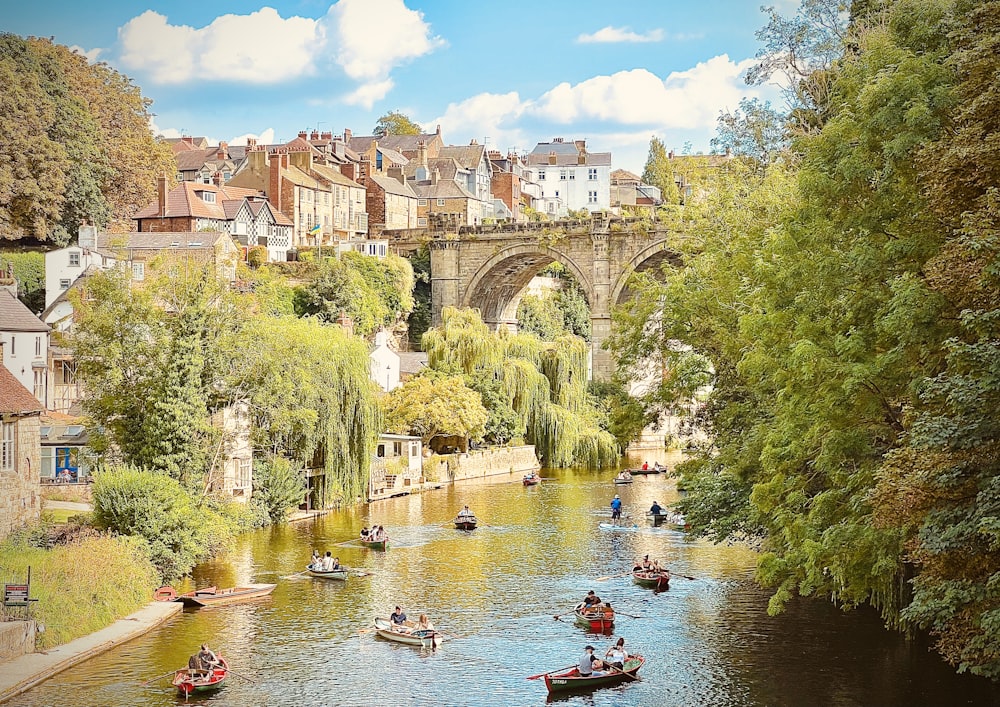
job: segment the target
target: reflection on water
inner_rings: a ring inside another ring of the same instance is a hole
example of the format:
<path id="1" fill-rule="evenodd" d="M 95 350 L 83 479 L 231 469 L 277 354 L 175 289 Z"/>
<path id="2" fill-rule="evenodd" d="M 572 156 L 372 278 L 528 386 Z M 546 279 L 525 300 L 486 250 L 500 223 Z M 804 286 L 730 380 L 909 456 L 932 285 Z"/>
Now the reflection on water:
<path id="1" fill-rule="evenodd" d="M 640 681 L 559 701 L 571 705 L 788 705 L 1000 705 L 1000 694 L 988 681 L 957 675 L 920 644 L 883 630 L 877 616 L 867 611 L 845 613 L 822 601 L 792 601 L 785 616 L 766 616 L 767 594 L 751 584 L 754 555 L 744 548 L 689 541 L 682 533 L 644 523 L 641 515 L 655 500 L 666 506 L 677 500 L 672 480 L 660 476 L 640 477 L 630 486 L 614 487 L 611 472 L 550 471 L 540 486 L 524 488 L 518 475 L 469 483 L 332 514 L 316 521 L 268 529 L 247 535 L 233 553 L 199 567 L 193 584 L 227 586 L 253 581 L 278 581 L 272 596 L 247 604 L 191 610 L 141 638 L 61 674 L 9 703 L 17 706 L 177 705 L 167 679 L 145 686 L 142 681 L 182 665 L 203 640 L 227 656 L 237 672 L 222 690 L 189 704 L 221 705 L 538 705 L 546 701 L 544 683 L 524 677 L 575 663 L 588 641 L 602 653 L 615 639 L 587 634 L 566 615 L 590 588 L 634 619 L 620 614 L 615 633 L 648 659 Z M 377 639 L 367 630 L 375 615 L 387 615 L 399 603 L 413 617 L 424 611 L 449 637 L 435 653 Z M 632 585 L 629 576 L 595 581 L 629 569 L 634 559 L 647 553 L 694 580 L 674 577 L 669 590 L 660 594 Z M 344 583 L 299 575 L 314 548 L 333 551 L 344 564 L 373 573 Z M 637 533 L 602 532 L 596 528 L 616 492 L 643 528 Z M 387 552 L 367 550 L 353 541 L 361 527 L 375 523 L 390 529 L 391 547 Z M 472 534 L 454 530 L 448 521 L 467 503 L 484 524 Z"/>

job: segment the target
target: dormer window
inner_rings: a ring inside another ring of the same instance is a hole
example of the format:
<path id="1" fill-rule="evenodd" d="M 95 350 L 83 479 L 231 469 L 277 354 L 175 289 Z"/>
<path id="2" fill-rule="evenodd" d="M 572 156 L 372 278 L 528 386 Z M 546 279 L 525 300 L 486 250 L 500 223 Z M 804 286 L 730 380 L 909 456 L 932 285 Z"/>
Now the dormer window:
<path id="1" fill-rule="evenodd" d="M 209 203 L 216 203 L 216 196 L 215 192 L 209 191 L 201 191 L 200 196 L 204 202 Z"/>

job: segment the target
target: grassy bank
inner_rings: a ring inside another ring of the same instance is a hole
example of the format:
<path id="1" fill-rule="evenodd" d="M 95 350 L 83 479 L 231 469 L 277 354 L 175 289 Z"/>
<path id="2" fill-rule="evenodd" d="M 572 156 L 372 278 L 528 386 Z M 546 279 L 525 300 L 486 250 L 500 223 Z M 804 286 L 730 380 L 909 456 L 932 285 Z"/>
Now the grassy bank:
<path id="1" fill-rule="evenodd" d="M 27 534 L 19 534 L 0 543 L 0 573 L 8 577 L 24 577 L 30 565 L 32 573 L 31 597 L 38 599 L 32 609 L 34 617 L 46 626 L 35 644 L 38 649 L 50 648 L 98 630 L 146 605 L 158 583 L 158 576 L 140 539 L 92 535 L 47 550 L 30 545 Z"/>

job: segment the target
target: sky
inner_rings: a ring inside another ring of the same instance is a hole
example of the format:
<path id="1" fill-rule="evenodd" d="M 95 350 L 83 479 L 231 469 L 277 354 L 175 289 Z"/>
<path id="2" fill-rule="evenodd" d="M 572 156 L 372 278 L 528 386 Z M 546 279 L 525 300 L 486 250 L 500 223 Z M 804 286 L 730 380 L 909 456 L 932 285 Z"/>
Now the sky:
<path id="1" fill-rule="evenodd" d="M 614 166 L 641 173 L 651 136 L 662 138 L 668 149 L 708 152 L 720 111 L 735 110 L 742 97 L 758 97 L 781 105 L 778 86 L 747 86 L 744 77 L 760 47 L 754 33 L 767 22 L 757 0 L 629 0 L 504 0 L 297 0 L 236 2 L 232 0 L 153 2 L 54 0 L 43 3 L 6 3 L 0 31 L 53 38 L 96 61 L 104 61 L 132 78 L 153 102 L 152 128 L 166 137 L 194 135 L 240 144 L 251 136 L 268 143 L 289 141 L 302 129 L 367 135 L 385 112 L 400 110 L 431 133 L 440 124 L 445 144 L 467 144 L 474 139 L 501 151 L 525 152 L 556 137 L 586 140 L 589 152 L 611 152 Z M 786 16 L 794 13 L 798 0 L 767 0 Z"/>

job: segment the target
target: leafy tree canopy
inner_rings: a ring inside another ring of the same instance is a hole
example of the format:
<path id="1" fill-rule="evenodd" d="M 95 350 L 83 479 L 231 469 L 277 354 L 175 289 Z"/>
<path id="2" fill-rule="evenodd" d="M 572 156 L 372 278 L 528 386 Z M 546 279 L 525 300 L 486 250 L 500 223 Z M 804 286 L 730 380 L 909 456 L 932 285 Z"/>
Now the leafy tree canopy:
<path id="1" fill-rule="evenodd" d="M 423 133 L 423 128 L 400 111 L 390 111 L 379 118 L 373 130 L 373 135 L 377 137 L 381 137 L 388 134 L 395 135 L 418 135 Z"/>

